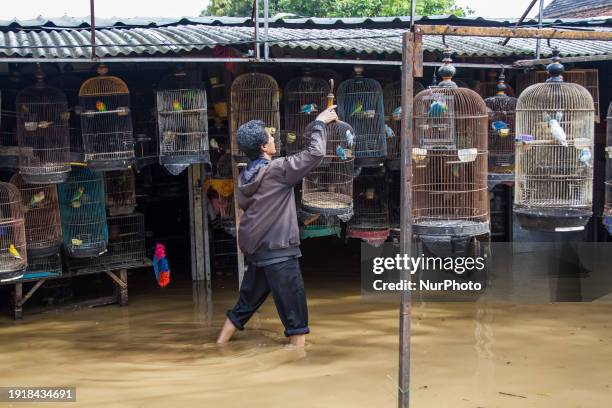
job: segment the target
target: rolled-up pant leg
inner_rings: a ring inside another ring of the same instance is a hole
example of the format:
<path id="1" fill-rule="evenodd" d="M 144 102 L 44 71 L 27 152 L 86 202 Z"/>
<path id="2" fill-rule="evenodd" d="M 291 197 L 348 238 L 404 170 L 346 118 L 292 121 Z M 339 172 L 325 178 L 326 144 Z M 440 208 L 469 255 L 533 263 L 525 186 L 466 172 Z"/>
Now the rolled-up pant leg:
<path id="1" fill-rule="evenodd" d="M 244 275 L 239 292 L 239 299 L 233 309 L 227 311 L 227 316 L 237 329 L 243 330 L 244 326 L 265 300 L 270 292 L 270 290 L 264 269 L 250 265 Z"/>

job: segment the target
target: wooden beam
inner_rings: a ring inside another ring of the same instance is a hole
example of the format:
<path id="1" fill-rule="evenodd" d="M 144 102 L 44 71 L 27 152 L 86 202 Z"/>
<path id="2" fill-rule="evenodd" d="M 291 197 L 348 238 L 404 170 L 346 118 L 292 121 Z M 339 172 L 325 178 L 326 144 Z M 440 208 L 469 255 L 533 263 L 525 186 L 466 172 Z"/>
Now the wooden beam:
<path id="1" fill-rule="evenodd" d="M 524 20 L 535 4 L 538 0 L 532 0 L 530 4 L 519 19 L 515 25 L 515 28 L 519 28 L 518 27 Z M 502 44 L 503 45 L 505 46 L 507 44 L 511 37 L 506 37 Z"/>
<path id="2" fill-rule="evenodd" d="M 19 300 L 19 302 L 18 306 L 21 308 L 27 301 L 45 281 L 45 279 L 41 279 L 41 280 L 36 282 L 36 283 L 28 292 L 24 297 Z"/>
<path id="3" fill-rule="evenodd" d="M 504 37 L 543 39 L 581 40 L 604 41 L 612 41 L 612 32 L 600 31 L 580 31 L 549 29 L 517 28 L 491 27 L 473 27 L 461 26 L 439 25 L 418 25 L 414 29 L 424 35 L 470 36 L 479 37 Z"/>
<path id="4" fill-rule="evenodd" d="M 587 56 L 567 57 L 562 57 L 562 63 L 577 62 L 582 62 L 601 61 L 612 60 L 612 52 L 611 54 L 607 54 Z M 523 60 L 514 61 L 513 65 L 516 67 L 529 67 L 539 65 L 544 65 L 548 64 L 552 62 L 552 58 L 543 58 L 545 59 Z"/>

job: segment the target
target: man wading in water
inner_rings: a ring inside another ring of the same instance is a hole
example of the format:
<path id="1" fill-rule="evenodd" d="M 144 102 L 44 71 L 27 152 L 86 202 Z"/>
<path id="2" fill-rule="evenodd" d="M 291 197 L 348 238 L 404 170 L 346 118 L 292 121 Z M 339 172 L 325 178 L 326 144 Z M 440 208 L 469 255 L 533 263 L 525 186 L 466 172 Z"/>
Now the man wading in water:
<path id="1" fill-rule="evenodd" d="M 305 343 L 305 335 L 309 333 L 307 303 L 298 259 L 301 255 L 296 209 L 293 188 L 301 179 L 320 164 L 325 155 L 327 138 L 325 125 L 338 119 L 333 107 L 321 112 L 310 126 L 312 130 L 310 142 L 306 149 L 288 157 L 271 160 L 276 151 L 274 140 L 262 121 L 254 120 L 242 125 L 237 132 L 237 142 L 240 149 L 252 160 L 240 176 L 236 192 L 239 205 L 244 212 L 240 218 L 238 243 L 248 262 L 248 268 L 244 275 L 237 304 L 227 314 L 227 318 L 216 343 L 226 344 L 237 329 L 241 330 L 271 292 L 280 318 L 285 328 L 285 334 L 293 345 L 303 347 Z"/>

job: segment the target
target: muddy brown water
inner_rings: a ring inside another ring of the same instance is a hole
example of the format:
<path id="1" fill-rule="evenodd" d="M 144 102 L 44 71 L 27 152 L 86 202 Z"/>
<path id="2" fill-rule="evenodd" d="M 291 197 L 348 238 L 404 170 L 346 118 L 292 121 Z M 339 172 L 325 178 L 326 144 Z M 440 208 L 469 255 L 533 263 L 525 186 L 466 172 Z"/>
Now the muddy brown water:
<path id="1" fill-rule="evenodd" d="M 213 344 L 227 309 L 235 302 L 236 291 L 233 279 L 217 280 L 211 293 L 202 285 L 193 286 L 188 280 L 176 281 L 166 291 L 153 288 L 131 292 L 129 307 L 110 306 L 62 313 L 28 314 L 26 307 L 24 322 L 16 323 L 4 316 L 0 316 L 0 386 L 77 386 L 77 402 L 70 407 L 250 407 L 396 407 L 397 395 L 398 304 L 362 299 L 357 275 L 344 271 L 325 270 L 315 279 L 305 272 L 309 304 L 311 333 L 304 351 L 288 348 L 271 298 L 228 347 L 219 347 Z M 612 303 L 558 303 L 534 305 L 493 302 L 467 303 L 414 302 L 412 320 L 411 400 L 413 408 L 482 407 L 598 408 L 612 406 Z M 22 402 L 15 407 L 29 406 Z"/>

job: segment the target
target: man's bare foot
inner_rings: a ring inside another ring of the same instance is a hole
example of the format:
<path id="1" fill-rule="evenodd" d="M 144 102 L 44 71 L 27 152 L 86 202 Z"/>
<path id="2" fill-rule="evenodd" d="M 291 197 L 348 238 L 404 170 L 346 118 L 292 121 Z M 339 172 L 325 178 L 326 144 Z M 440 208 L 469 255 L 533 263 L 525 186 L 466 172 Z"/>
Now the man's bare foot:
<path id="1" fill-rule="evenodd" d="M 226 319 L 226 320 L 222 329 L 216 342 L 218 344 L 227 344 L 237 329 L 229 319 Z"/>
<path id="2" fill-rule="evenodd" d="M 305 339 L 306 335 L 296 335 L 288 337 L 290 338 L 290 342 L 293 346 L 303 348 L 305 345 Z"/>

